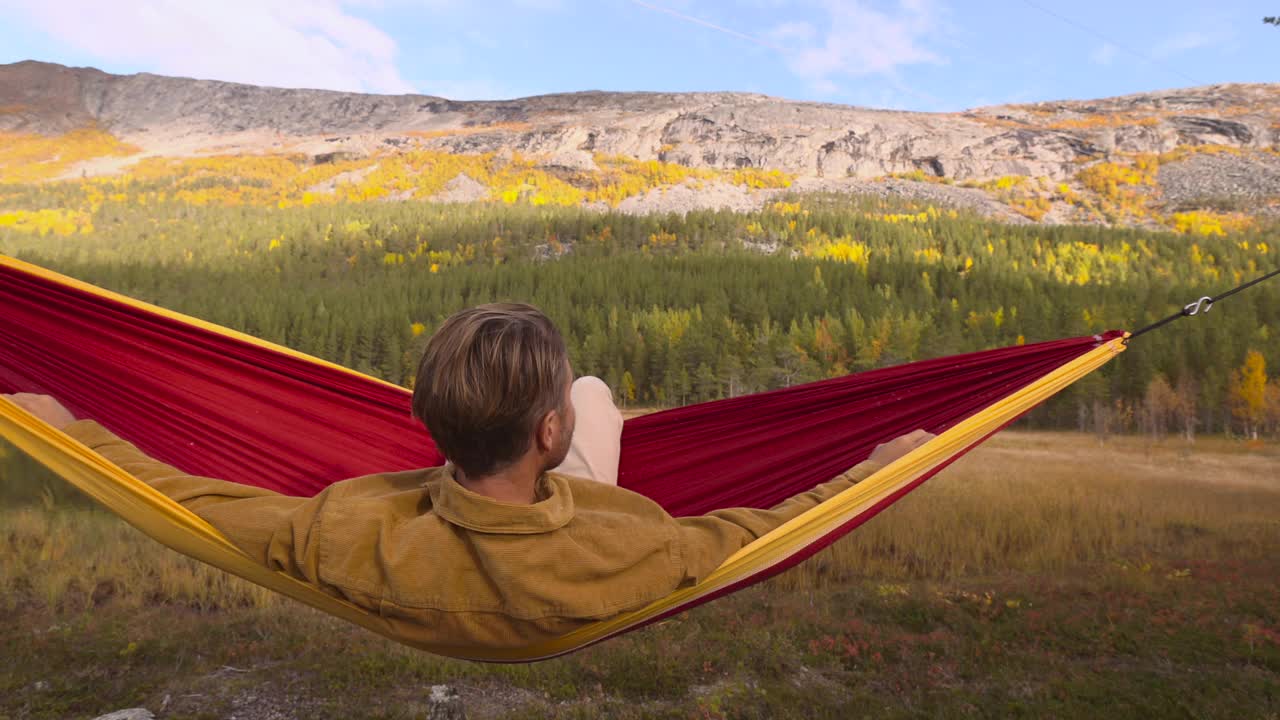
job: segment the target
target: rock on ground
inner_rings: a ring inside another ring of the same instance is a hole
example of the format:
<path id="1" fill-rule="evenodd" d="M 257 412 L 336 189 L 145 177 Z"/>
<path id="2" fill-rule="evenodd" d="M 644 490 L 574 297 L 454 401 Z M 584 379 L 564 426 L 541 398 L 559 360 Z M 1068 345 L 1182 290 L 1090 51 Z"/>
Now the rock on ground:
<path id="1" fill-rule="evenodd" d="M 99 716 L 93 720 L 154 720 L 155 715 L 145 708 L 130 708 L 117 711 L 104 715 Z"/>
<path id="2" fill-rule="evenodd" d="M 928 182 L 891 178 L 869 181 L 802 178 L 790 189 L 797 192 L 827 192 L 921 201 L 941 207 L 970 210 L 980 215 L 1010 224 L 1025 224 L 1031 221 L 978 189 Z"/>
<path id="3" fill-rule="evenodd" d="M 756 210 L 784 191 L 777 190 L 754 190 L 741 186 L 720 182 L 704 182 L 700 188 L 693 183 L 655 188 L 643 194 L 626 198 L 617 205 L 617 211 L 625 214 L 638 215 L 656 213 L 675 213 L 682 214 L 699 210 L 726 210 L 745 212 Z"/>
<path id="4" fill-rule="evenodd" d="M 320 193 L 334 193 L 340 184 L 357 184 L 378 168 L 377 164 L 366 167 L 341 173 L 330 179 L 307 188 L 307 192 Z"/>
<path id="5" fill-rule="evenodd" d="M 1256 204 L 1261 201 L 1280 199 L 1280 155 L 1265 153 L 1243 153 L 1239 155 L 1224 152 L 1215 154 L 1201 153 L 1192 155 L 1183 160 L 1162 165 L 1158 173 L 1158 181 L 1167 208 L 1171 210 L 1221 206 L 1220 209 L 1237 209 L 1248 212 L 1256 210 Z"/>
<path id="6" fill-rule="evenodd" d="M 599 169 L 594 160 L 593 153 L 581 150 L 569 150 L 565 149 L 555 153 L 548 158 L 539 162 L 539 166 L 552 169 L 561 169 L 582 172 L 595 172 Z"/>
<path id="7" fill-rule="evenodd" d="M 467 720 L 460 695 L 453 687 L 446 685 L 436 685 L 431 687 L 427 720 Z"/>
<path id="8" fill-rule="evenodd" d="M 449 181 L 441 192 L 437 193 L 430 198 L 431 202 L 448 203 L 461 203 L 481 201 L 488 199 L 490 194 L 489 188 L 462 172 Z"/>

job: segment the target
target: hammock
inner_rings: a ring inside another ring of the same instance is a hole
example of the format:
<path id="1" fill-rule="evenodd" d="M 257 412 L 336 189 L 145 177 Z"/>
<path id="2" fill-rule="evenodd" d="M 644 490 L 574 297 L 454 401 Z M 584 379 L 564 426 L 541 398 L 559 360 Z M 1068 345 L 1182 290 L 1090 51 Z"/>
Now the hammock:
<path id="1" fill-rule="evenodd" d="M 678 517 L 729 507 L 768 507 L 830 479 L 868 456 L 877 444 L 920 427 L 938 436 L 878 471 L 874 475 L 744 547 L 704 580 L 634 611 L 531 646 L 514 649 L 413 643 L 432 653 L 474 660 L 516 662 L 551 658 L 670 616 L 791 568 L 866 521 L 1014 420 L 1123 351 L 1126 331 L 1099 334 L 925 360 L 749 396 L 698 404 L 631 419 L 624 424 L 618 485 L 647 496 Z M 309 496 L 336 481 L 366 474 L 431 466 L 444 462 L 423 426 L 410 415 L 410 391 L 288 348 L 108 291 L 0 254 L 0 392 L 51 393 L 79 417 L 91 417 L 153 457 L 194 474 L 265 487 L 287 494 Z M 0 399 L 0 434 L 139 529 L 172 549 L 399 641 L 378 616 L 253 561 L 199 517 L 9 401 Z"/>

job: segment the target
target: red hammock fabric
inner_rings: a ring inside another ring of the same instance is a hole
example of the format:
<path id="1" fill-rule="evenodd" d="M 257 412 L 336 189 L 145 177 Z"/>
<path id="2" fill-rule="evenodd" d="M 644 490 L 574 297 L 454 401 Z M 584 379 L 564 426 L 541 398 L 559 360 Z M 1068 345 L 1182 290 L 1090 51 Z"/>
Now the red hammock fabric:
<path id="1" fill-rule="evenodd" d="M 156 458 L 190 472 L 309 497 L 335 481 L 366 474 L 436 465 L 443 461 L 424 427 L 410 415 L 409 391 L 183 322 L 133 305 L 0 264 L 0 392 L 34 392 L 54 395 L 79 417 L 91 417 Z M 756 395 L 699 404 L 631 419 L 624 425 L 619 485 L 654 499 L 675 515 L 693 515 L 724 507 L 768 507 L 827 480 L 867 457 L 877 444 L 920 427 L 936 434 L 1122 332 L 1100 334 L 920 361 Z M 853 528 L 848 526 L 796 556 L 798 562 Z M 941 466 L 884 503 L 884 507 L 937 472 Z"/>
<path id="2" fill-rule="evenodd" d="M 435 465 L 444 462 L 424 427 L 410 415 L 410 392 L 297 358 L 0 266 L 0 392 L 45 392 L 58 398 L 80 417 L 91 417 L 159 459 L 192 472 L 308 497 L 337 480 L 369 473 Z M 867 456 L 877 443 L 918 428 L 939 432 L 1120 332 L 1101 334 L 919 361 L 771 392 L 679 408 L 632 419 L 625 424 L 619 484 L 654 499 L 676 515 L 689 515 L 729 506 L 767 507 L 838 474 Z"/>

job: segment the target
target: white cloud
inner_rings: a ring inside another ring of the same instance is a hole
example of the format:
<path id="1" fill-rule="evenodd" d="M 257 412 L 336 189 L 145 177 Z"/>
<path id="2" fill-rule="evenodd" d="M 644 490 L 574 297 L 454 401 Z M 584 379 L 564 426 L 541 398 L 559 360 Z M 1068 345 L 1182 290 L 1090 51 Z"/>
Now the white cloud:
<path id="1" fill-rule="evenodd" d="M 157 73 L 275 86 L 392 93 L 415 92 L 396 67 L 396 41 L 374 25 L 348 12 L 347 7 L 371 4 L 366 0 L 161 0 L 150 2 L 103 2 L 99 0 L 44 0 L 35 4 L 24 0 L 0 0 L 0 9 L 24 16 L 31 24 L 55 40 L 108 62 L 133 64 Z"/>
<path id="2" fill-rule="evenodd" d="M 900 0 L 877 7 L 867 0 L 818 0 L 817 7 L 830 18 L 820 26 L 824 28 L 821 32 L 808 22 L 788 22 L 775 27 L 768 35 L 787 48 L 786 61 L 792 72 L 808 81 L 818 92 L 831 93 L 838 89 L 837 80 L 858 78 L 870 75 L 891 75 L 902 66 L 927 63 L 938 64 L 945 62 L 929 45 L 940 29 L 939 15 L 942 9 L 932 0 Z"/>
<path id="3" fill-rule="evenodd" d="M 1093 51 L 1090 55 L 1091 61 L 1096 64 L 1106 66 L 1111 64 L 1115 58 L 1118 50 L 1116 46 L 1110 43 L 1105 43 Z"/>
<path id="4" fill-rule="evenodd" d="M 1151 53 L 1154 58 L 1163 59 L 1185 52 L 1221 44 L 1231 39 L 1231 32 L 1219 29 L 1214 30 L 1194 30 L 1182 32 L 1166 39 L 1154 47 Z"/>

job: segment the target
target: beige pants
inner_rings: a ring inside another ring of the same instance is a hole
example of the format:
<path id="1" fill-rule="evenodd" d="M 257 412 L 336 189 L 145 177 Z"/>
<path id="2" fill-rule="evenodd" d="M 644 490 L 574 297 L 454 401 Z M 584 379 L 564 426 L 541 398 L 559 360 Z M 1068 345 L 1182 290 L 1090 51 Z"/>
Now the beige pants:
<path id="1" fill-rule="evenodd" d="M 613 485 L 617 485 L 620 451 L 620 441 L 623 419 L 613 400 L 609 387 L 599 377 L 585 376 L 572 383 L 571 398 L 576 413 L 576 424 L 569 451 L 564 462 L 553 471 L 572 476 L 591 479 Z"/>

